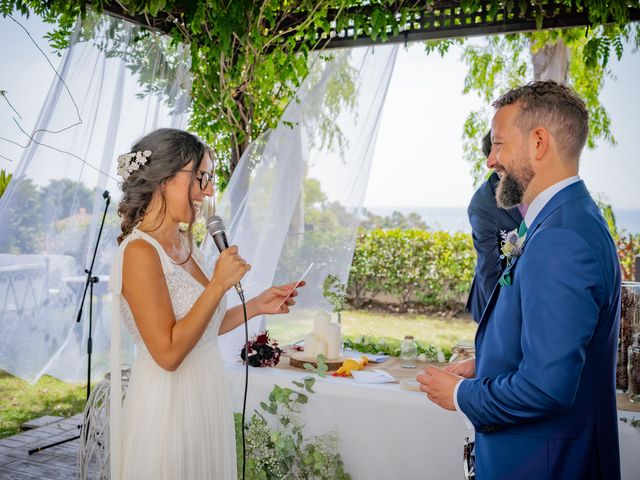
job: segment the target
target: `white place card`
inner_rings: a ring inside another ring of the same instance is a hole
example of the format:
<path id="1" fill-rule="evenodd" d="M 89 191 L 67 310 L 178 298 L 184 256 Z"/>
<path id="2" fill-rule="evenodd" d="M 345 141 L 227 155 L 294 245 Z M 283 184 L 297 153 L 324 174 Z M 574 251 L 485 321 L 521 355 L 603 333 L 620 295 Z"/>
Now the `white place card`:
<path id="1" fill-rule="evenodd" d="M 383 370 L 376 370 L 378 369 L 370 371 L 352 371 L 351 373 L 355 381 L 359 383 L 393 383 L 397 382 L 397 379 L 387 372 Z"/>

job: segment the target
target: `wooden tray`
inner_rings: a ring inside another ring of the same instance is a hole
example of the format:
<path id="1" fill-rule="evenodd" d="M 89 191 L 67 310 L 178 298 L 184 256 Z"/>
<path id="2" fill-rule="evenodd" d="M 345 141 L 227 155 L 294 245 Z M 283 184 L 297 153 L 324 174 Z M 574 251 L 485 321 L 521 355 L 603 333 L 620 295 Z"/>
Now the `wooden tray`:
<path id="1" fill-rule="evenodd" d="M 308 363 L 317 368 L 317 363 L 315 358 L 310 356 L 305 355 L 304 352 L 293 352 L 290 357 L 290 365 L 296 368 L 304 369 L 304 364 Z M 341 357 L 334 359 L 328 359 L 324 362 L 327 364 L 329 371 L 334 371 L 338 369 L 342 364 L 345 359 L 350 357 L 341 356 Z"/>

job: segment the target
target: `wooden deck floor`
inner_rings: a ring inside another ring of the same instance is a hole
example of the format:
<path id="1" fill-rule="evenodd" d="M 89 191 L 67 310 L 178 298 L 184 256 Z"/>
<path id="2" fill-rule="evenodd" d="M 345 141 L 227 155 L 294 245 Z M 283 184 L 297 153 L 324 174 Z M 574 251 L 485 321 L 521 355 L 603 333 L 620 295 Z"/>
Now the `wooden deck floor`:
<path id="1" fill-rule="evenodd" d="M 82 414 L 66 419 L 49 419 L 54 421 L 38 428 L 30 429 L 11 437 L 0 439 L 0 480 L 25 480 L 76 479 L 76 463 L 79 441 L 75 440 L 29 455 L 28 450 L 80 435 L 80 430 L 78 426 L 82 421 Z"/>

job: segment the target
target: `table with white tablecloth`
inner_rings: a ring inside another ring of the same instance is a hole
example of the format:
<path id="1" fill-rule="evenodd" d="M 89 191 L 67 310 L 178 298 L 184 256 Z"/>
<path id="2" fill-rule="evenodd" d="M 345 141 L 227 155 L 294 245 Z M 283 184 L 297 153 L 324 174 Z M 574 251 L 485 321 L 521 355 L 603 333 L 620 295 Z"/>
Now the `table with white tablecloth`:
<path id="1" fill-rule="evenodd" d="M 303 413 L 305 438 L 333 430 L 337 432 L 340 444 L 340 451 L 346 470 L 354 480 L 370 479 L 422 479 L 459 480 L 463 478 L 462 467 L 462 450 L 465 438 L 472 435 L 456 412 L 445 411 L 427 400 L 422 393 L 401 389 L 398 384 L 356 384 L 352 379 L 328 377 L 324 380 L 317 377 L 317 381 L 313 388 L 315 393 L 309 395 L 309 403 L 303 406 Z M 309 372 L 284 370 L 276 368 L 250 368 L 247 416 L 255 409 L 259 409 L 259 403 L 266 400 L 274 384 L 295 388 L 290 381 L 308 376 Z M 244 367 L 239 364 L 228 364 L 226 369 L 235 411 L 241 411 L 244 382 Z"/>
<path id="2" fill-rule="evenodd" d="M 441 480 L 460 480 L 464 478 L 462 467 L 462 449 L 466 437 L 473 437 L 473 431 L 467 429 L 458 413 L 444 410 L 429 401 L 424 394 L 403 389 L 397 384 L 357 384 L 353 379 L 328 377 L 324 379 L 317 378 L 313 393 L 309 395 L 309 403 L 302 407 L 305 438 L 334 430 L 338 434 L 341 455 L 347 472 L 356 480 L 426 479 Z M 249 418 L 254 409 L 260 409 L 259 403 L 266 400 L 274 385 L 296 388 L 290 382 L 309 376 L 309 372 L 276 368 L 250 368 L 247 414 Z M 619 421 L 623 479 L 634 480 L 640 478 L 640 461 L 637 454 L 640 450 L 640 428 L 628 424 L 633 418 L 640 419 L 640 413 L 619 410 L 619 418 L 627 418 L 627 423 Z M 230 388 L 235 412 L 241 410 L 244 384 L 244 367 L 239 363 L 226 364 L 227 382 Z"/>

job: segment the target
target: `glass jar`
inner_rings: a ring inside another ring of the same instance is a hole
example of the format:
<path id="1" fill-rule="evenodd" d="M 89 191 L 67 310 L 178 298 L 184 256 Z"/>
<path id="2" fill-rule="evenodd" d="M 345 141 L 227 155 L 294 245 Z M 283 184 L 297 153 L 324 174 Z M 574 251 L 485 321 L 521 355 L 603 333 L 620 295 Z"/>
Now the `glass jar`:
<path id="1" fill-rule="evenodd" d="M 417 345 L 412 335 L 406 335 L 401 345 L 400 357 L 405 363 L 401 366 L 404 368 L 416 368 L 415 361 L 418 355 L 418 350 Z"/>
<path id="2" fill-rule="evenodd" d="M 626 282 L 622 282 L 621 297 L 621 307 L 620 328 L 618 344 L 618 355 L 616 377 L 616 387 L 625 392 L 628 388 L 628 354 L 629 348 L 632 343 L 632 338 L 635 333 L 640 333 L 640 283 L 636 282 Z"/>
<path id="3" fill-rule="evenodd" d="M 640 333 L 636 333 L 633 337 L 633 341 L 628 350 L 628 394 L 630 402 L 640 403 Z"/>

